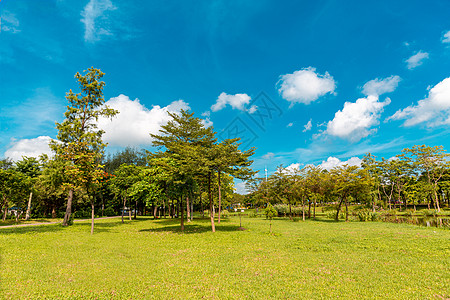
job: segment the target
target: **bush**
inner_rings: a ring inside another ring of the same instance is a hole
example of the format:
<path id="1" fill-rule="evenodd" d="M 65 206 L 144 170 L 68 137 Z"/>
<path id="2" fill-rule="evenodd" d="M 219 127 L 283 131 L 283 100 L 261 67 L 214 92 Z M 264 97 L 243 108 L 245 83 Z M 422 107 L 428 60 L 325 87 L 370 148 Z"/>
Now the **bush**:
<path id="1" fill-rule="evenodd" d="M 221 211 L 221 216 L 225 218 L 228 218 L 230 214 L 228 210 L 225 209 Z"/>
<path id="2" fill-rule="evenodd" d="M 438 214 L 437 210 L 429 209 L 428 210 L 424 210 L 423 213 L 426 216 L 437 216 Z"/>
<path id="3" fill-rule="evenodd" d="M 248 215 L 249 218 L 256 218 L 258 215 L 254 212 L 250 212 Z"/>
<path id="4" fill-rule="evenodd" d="M 103 215 L 106 216 L 115 216 L 116 214 L 113 208 L 112 207 L 108 207 L 104 209 Z"/>

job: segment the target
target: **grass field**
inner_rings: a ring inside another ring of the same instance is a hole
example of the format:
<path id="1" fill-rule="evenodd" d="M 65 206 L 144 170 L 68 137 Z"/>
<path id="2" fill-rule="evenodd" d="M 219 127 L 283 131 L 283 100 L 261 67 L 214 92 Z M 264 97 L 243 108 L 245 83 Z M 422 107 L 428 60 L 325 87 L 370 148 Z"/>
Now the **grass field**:
<path id="1" fill-rule="evenodd" d="M 8 299 L 181 299 L 215 298 L 220 299 L 328 299 L 332 298 L 363 299 L 445 299 L 450 297 L 450 230 L 376 222 L 334 222 L 327 220 L 297 222 L 281 219 L 273 221 L 274 236 L 268 234 L 269 222 L 262 218 L 242 218 L 242 225 L 247 230 L 239 230 L 239 217 L 230 217 L 217 226 L 217 232 L 212 234 L 207 220 L 195 220 L 187 225 L 185 233 L 180 233 L 178 220 L 165 219 L 154 221 L 149 218 L 141 217 L 121 225 L 119 218 L 97 221 L 94 236 L 90 235 L 89 222 L 76 223 L 69 228 L 53 225 L 0 229 L 1 297 Z"/>

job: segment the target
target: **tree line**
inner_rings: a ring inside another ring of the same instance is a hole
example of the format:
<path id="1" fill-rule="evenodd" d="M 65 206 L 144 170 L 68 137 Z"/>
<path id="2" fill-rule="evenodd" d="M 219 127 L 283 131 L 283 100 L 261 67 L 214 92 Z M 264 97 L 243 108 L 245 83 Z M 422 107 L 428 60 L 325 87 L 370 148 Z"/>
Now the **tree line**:
<path id="1" fill-rule="evenodd" d="M 98 69 L 90 68 L 82 74 L 76 73 L 79 89 L 78 94 L 71 90 L 65 95 L 68 103 L 64 121 L 55 125 L 58 130 L 57 139 L 50 142 L 50 146 L 54 154 L 51 158 L 43 154 L 39 159 L 26 157 L 14 164 L 6 158 L 0 162 L 0 192 L 2 212 L 4 221 L 10 207 L 15 206 L 17 220 L 25 210 L 27 220 L 34 213 L 49 214 L 53 217 L 62 216 L 61 208 L 65 208 L 63 226 L 69 226 L 73 219 L 72 211 L 74 206 L 78 209 L 83 208 L 83 213 L 90 206 L 91 234 L 94 229 L 94 219 L 97 212 L 113 214 L 121 212 L 123 223 L 126 210 L 131 220 L 131 208 L 134 204 L 135 218 L 138 211 L 145 213 L 149 208 L 155 217 L 162 212 L 163 217 L 179 217 L 181 221 L 181 230 L 184 230 L 184 215 L 186 210 L 188 222 L 193 218 L 194 203 L 204 214 L 204 206 L 208 208 L 213 232 L 215 231 L 214 216 L 216 199 L 218 211 L 218 220 L 220 224 L 222 201 L 230 202 L 233 194 L 233 178 L 248 179 L 255 173 L 250 169 L 255 148 L 245 151 L 239 149 L 239 139 L 229 139 L 219 142 L 212 126 L 206 127 L 199 118 L 195 117 L 193 112 L 183 110 L 179 113 L 169 113 L 171 120 L 162 127 L 159 134 L 152 134 L 154 152 L 129 148 L 115 155 L 105 156 L 105 144 L 102 139 L 103 131 L 98 129 L 96 123 L 100 117 L 114 118 L 119 112 L 106 106 L 103 94 L 104 82 L 100 80 L 105 74 Z"/>
<path id="2" fill-rule="evenodd" d="M 334 204 L 336 211 L 335 217 L 337 221 L 341 212 L 345 208 L 345 219 L 348 220 L 349 214 L 349 205 L 357 203 L 371 208 L 373 212 L 377 210 L 407 209 L 411 206 L 415 211 L 417 205 L 426 205 L 428 209 L 432 208 L 439 212 L 444 205 L 450 206 L 450 165 L 448 159 L 448 155 L 442 146 L 416 145 L 410 148 L 403 149 L 401 153 L 389 159 L 378 159 L 368 152 L 363 158 L 360 166 L 341 165 L 328 170 L 314 165 L 307 165 L 300 169 L 290 169 L 279 166 L 276 172 L 268 178 L 257 178 L 250 181 L 249 186 L 251 193 L 246 196 L 248 201 L 260 205 L 267 203 L 277 204 L 283 203 L 289 206 L 288 214 L 292 219 L 292 206 L 301 206 L 303 221 L 306 216 L 315 218 L 317 205 Z"/>

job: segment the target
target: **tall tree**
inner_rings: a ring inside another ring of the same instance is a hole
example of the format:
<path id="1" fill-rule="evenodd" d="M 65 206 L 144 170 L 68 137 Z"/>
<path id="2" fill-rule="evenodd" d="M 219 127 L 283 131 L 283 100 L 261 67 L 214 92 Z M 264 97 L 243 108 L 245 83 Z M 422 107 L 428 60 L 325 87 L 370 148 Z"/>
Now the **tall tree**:
<path id="1" fill-rule="evenodd" d="M 174 183 L 183 186 L 183 190 L 184 197 L 188 197 L 192 190 L 194 180 L 196 176 L 203 176 L 208 179 L 211 222 L 212 231 L 215 232 L 212 197 L 211 192 L 211 178 L 213 170 L 210 158 L 211 154 L 211 150 L 216 141 L 215 134 L 212 127 L 205 127 L 199 118 L 194 117 L 194 113 L 185 110 L 181 110 L 180 114 L 169 113 L 171 120 L 165 125 L 163 125 L 158 135 L 151 134 L 153 141 L 153 145 L 161 149 L 151 156 L 155 158 L 169 158 L 173 163 L 170 165 L 166 165 L 169 173 L 174 175 Z M 184 230 L 184 213 L 183 196 L 181 199 L 181 229 Z"/>
<path id="2" fill-rule="evenodd" d="M 437 194 L 438 188 L 438 183 L 448 165 L 447 157 L 450 155 L 445 152 L 442 146 L 436 146 L 432 147 L 424 145 L 416 145 L 411 148 L 406 148 L 402 151 L 405 155 L 405 158 L 409 158 L 412 162 L 418 173 L 420 173 L 426 176 L 428 184 L 431 186 L 432 190 L 433 203 L 436 209 L 440 212 L 439 198 Z"/>
<path id="3" fill-rule="evenodd" d="M 23 157 L 22 160 L 16 162 L 16 169 L 27 177 L 31 187 L 33 186 L 33 182 L 35 179 L 40 173 L 40 166 L 39 162 L 36 158 L 32 157 Z M 31 205 L 33 194 L 33 190 L 34 189 L 30 188 L 29 200 L 28 201 L 26 213 L 25 220 L 29 220 L 31 215 Z"/>
<path id="4" fill-rule="evenodd" d="M 91 232 L 93 235 L 94 221 L 94 197 L 96 186 L 103 175 L 100 169 L 100 161 L 103 150 L 106 145 L 102 140 L 103 131 L 98 129 L 96 123 L 101 116 L 111 118 L 119 112 L 104 105 L 103 89 L 105 84 L 101 79 L 104 73 L 99 70 L 92 67 L 87 70 L 84 75 L 77 72 L 75 76 L 79 84 L 80 92 L 75 94 L 71 89 L 65 96 L 69 104 L 65 113 L 65 120 L 61 123 L 56 123 L 58 141 L 53 140 L 50 144 L 53 151 L 59 156 L 70 163 L 65 171 L 71 175 L 72 180 L 66 183 L 69 189 L 66 212 L 63 222 L 63 226 L 67 226 L 71 213 L 73 194 L 74 187 L 80 186 L 84 188 L 90 197 L 92 213 Z"/>

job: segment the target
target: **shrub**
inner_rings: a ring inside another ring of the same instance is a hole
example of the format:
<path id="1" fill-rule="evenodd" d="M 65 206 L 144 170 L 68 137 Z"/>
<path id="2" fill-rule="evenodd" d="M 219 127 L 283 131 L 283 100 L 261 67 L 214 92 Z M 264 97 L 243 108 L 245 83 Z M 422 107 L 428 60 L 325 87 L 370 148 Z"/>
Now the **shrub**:
<path id="1" fill-rule="evenodd" d="M 112 216 L 116 215 L 116 214 L 113 208 L 112 207 L 108 207 L 104 209 L 103 215 L 106 216 Z"/>
<path id="2" fill-rule="evenodd" d="M 248 217 L 251 218 L 256 218 L 257 216 L 258 215 L 254 212 L 249 212 Z"/>
<path id="3" fill-rule="evenodd" d="M 230 214 L 228 210 L 225 209 L 221 211 L 221 216 L 225 218 L 228 218 Z"/>

